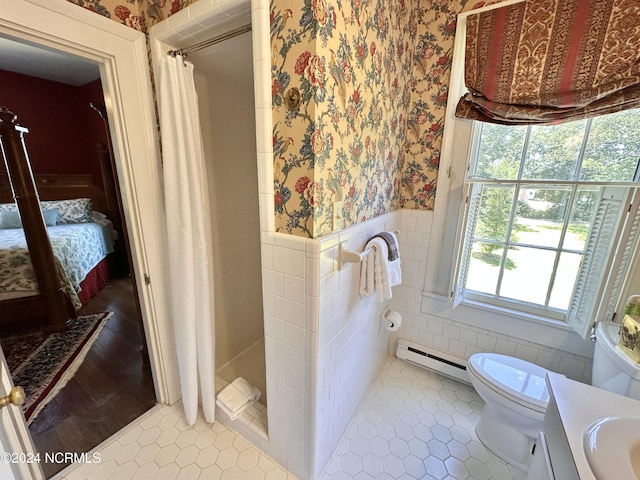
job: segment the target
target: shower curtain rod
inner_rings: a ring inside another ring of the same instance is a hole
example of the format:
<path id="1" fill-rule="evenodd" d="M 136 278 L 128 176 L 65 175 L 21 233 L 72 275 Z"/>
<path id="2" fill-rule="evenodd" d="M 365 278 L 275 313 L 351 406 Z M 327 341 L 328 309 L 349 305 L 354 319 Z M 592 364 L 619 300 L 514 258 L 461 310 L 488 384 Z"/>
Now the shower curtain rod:
<path id="1" fill-rule="evenodd" d="M 216 44 L 235 37 L 251 31 L 253 29 L 250 23 L 208 40 L 180 49 L 167 51 L 167 54 L 173 56 L 180 55 L 185 56 L 189 54 Z"/>

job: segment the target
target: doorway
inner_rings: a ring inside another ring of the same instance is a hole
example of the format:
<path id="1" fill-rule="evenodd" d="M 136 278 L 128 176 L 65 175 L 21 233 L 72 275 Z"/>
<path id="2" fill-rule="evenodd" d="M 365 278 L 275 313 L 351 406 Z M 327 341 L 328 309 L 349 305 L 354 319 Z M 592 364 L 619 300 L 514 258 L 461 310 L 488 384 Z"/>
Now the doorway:
<path id="1" fill-rule="evenodd" d="M 43 456 L 60 452 L 86 453 L 156 404 L 156 397 L 142 324 L 142 317 L 129 258 L 129 241 L 119 210 L 106 202 L 93 208 L 107 217 L 114 237 L 114 252 L 107 256 L 107 263 L 111 274 L 105 286 L 92 298 L 83 297 L 85 304 L 78 312 L 78 316 L 109 312 L 111 316 L 76 371 L 65 385 L 30 423 L 29 430 L 37 449 Z M 99 67 L 91 62 L 61 53 L 22 43 L 6 37 L 0 37 L 0 84 L 6 95 L 2 101 L 29 130 L 26 140 L 32 171 L 37 180 L 44 176 L 51 185 L 58 179 L 77 174 L 89 176 L 106 198 L 118 197 L 116 172 L 111 168 L 111 159 L 96 147 L 109 141 L 103 121 L 93 107 L 104 104 Z M 41 463 L 47 479 L 71 463 L 67 461 Z"/>
<path id="2" fill-rule="evenodd" d="M 209 66 L 199 63 L 196 55 L 207 52 L 208 48 L 189 54 L 189 48 L 195 45 L 216 43 L 224 46 L 232 35 L 234 40 L 246 41 L 234 35 L 250 24 L 252 31 L 246 38 L 251 37 L 251 48 L 246 48 L 244 55 L 252 57 L 252 73 L 246 73 L 235 83 L 244 83 L 249 80 L 253 84 L 240 94 L 228 93 L 224 102 L 217 107 L 217 115 L 228 123 L 235 123 L 237 106 L 241 102 L 245 108 L 251 99 L 254 103 L 253 123 L 243 129 L 234 144 L 241 142 L 240 149 L 253 148 L 253 174 L 257 174 L 259 233 L 261 243 L 259 273 L 253 274 L 262 278 L 263 313 L 260 325 L 265 338 L 265 352 L 253 353 L 249 349 L 249 356 L 264 357 L 266 384 L 262 399 L 267 407 L 263 412 L 265 416 L 259 423 L 251 419 L 248 425 L 242 422 L 242 417 L 235 422 L 228 421 L 226 416 L 220 415 L 215 419 L 237 430 L 250 441 L 262 445 L 265 452 L 275 458 L 282 458 L 285 450 L 284 439 L 287 434 L 286 422 L 272 421 L 278 418 L 278 399 L 278 394 L 275 383 L 281 365 L 276 357 L 274 336 L 283 341 L 281 326 L 267 330 L 274 308 L 273 297 L 268 291 L 274 287 L 265 276 L 273 257 L 271 236 L 275 230 L 275 217 L 273 197 L 273 159 L 270 86 L 271 82 L 269 36 L 269 9 L 266 0 L 251 2 L 247 0 L 234 0 L 225 6 L 225 12 L 213 5 L 199 9 L 191 5 L 170 21 L 157 23 L 149 30 L 153 68 L 159 72 L 161 62 L 168 51 L 183 48 L 187 49 L 188 60 L 194 62 L 198 95 L 208 95 L 198 85 L 198 70 L 206 71 Z M 226 69 L 229 62 L 236 62 L 233 58 L 222 57 L 209 67 Z M 222 156 L 221 163 L 233 170 L 235 159 L 232 149 L 231 153 Z M 239 194 L 253 194 L 254 180 L 237 185 L 242 189 Z M 245 288 L 240 286 L 240 295 L 236 294 L 231 298 L 243 303 Z M 199 104 L 208 104 L 209 109 L 214 110 L 215 104 L 201 98 Z M 298 314 L 291 303 L 291 318 Z M 203 133 L 206 154 L 207 136 Z M 206 83 L 210 80 L 205 76 L 201 81 Z M 201 120 L 206 115 L 201 109 Z M 253 264 L 258 268 L 258 259 Z"/>
<path id="3" fill-rule="evenodd" d="M 144 35 L 64 1 L 55 2 L 55 9 L 50 0 L 0 0 L 0 34 L 30 44 L 80 57 L 97 66 L 100 71 L 114 149 L 114 155 L 125 210 L 123 219 L 128 225 L 132 256 L 132 267 L 136 274 L 145 337 L 149 350 L 150 367 L 157 400 L 163 403 L 173 403 L 179 399 L 179 386 L 172 331 L 167 322 L 165 284 L 164 212 L 159 178 L 160 160 L 146 49 L 146 41 Z M 2 429 L 6 439 L 5 448 L 15 452 L 33 451 L 32 441 L 19 417 L 13 423 L 3 424 Z M 26 478 L 41 478 L 40 466 L 31 465 L 20 469 Z"/>

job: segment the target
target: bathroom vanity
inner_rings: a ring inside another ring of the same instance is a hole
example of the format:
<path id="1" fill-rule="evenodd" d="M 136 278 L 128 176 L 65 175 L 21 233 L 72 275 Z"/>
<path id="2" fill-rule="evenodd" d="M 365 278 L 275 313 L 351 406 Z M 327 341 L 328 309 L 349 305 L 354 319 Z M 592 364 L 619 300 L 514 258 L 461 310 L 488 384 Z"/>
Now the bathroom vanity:
<path id="1" fill-rule="evenodd" d="M 532 480 L 636 480 L 640 479 L 640 401 L 572 380 L 558 374 L 548 374 L 546 380 L 551 396 L 544 419 L 543 430 L 537 443 L 528 478 Z"/>

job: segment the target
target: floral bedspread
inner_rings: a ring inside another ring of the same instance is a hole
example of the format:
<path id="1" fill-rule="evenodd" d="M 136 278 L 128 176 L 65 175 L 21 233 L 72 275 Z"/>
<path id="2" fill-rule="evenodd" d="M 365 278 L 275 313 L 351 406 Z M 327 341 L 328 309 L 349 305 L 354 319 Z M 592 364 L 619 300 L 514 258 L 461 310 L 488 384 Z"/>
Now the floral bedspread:
<path id="1" fill-rule="evenodd" d="M 47 227 L 52 247 L 65 287 L 77 309 L 81 306 L 77 294 L 80 290 L 80 283 L 91 269 L 95 267 L 106 255 L 112 251 L 112 246 L 105 242 L 105 237 L 102 226 L 96 223 L 83 223 L 79 224 L 66 224 Z M 24 233 L 22 229 L 0 229 L 0 293 L 19 292 L 27 292 L 32 293 L 37 291 L 38 287 L 28 250 Z"/>

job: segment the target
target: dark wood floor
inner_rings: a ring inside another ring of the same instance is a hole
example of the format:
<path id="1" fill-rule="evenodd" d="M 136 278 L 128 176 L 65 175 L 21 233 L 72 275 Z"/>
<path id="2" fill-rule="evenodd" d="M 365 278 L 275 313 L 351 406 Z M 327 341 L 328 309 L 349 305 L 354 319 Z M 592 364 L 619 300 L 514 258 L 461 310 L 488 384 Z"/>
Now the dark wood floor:
<path id="1" fill-rule="evenodd" d="M 41 412 L 29 427 L 37 450 L 44 456 L 45 452 L 87 452 L 154 406 L 156 402 L 151 371 L 145 351 L 138 312 L 134 298 L 131 280 L 127 277 L 110 280 L 109 284 L 94 297 L 91 302 L 80 310 L 80 315 L 110 311 L 113 315 L 99 335 L 77 372 L 67 384 Z M 67 465 L 41 463 L 47 479 L 63 469 Z"/>

